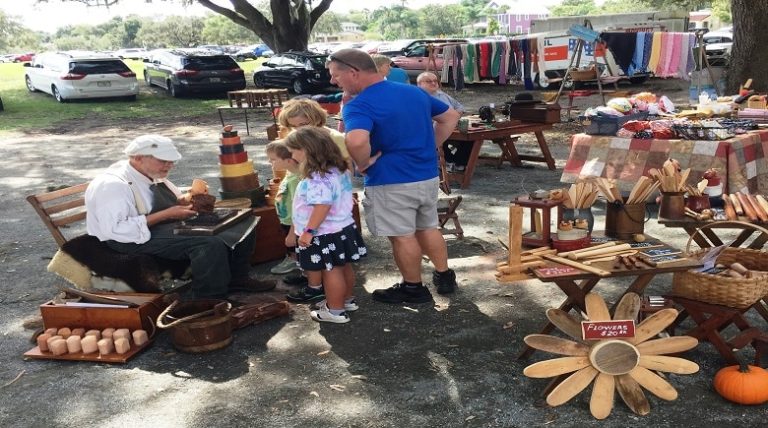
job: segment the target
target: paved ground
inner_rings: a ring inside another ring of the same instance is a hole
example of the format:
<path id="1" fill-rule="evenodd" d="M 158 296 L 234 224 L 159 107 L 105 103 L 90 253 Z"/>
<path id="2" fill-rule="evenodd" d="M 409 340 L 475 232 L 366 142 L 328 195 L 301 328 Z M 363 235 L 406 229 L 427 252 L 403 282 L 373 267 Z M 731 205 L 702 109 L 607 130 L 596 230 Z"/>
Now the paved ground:
<path id="1" fill-rule="evenodd" d="M 529 361 L 516 360 L 524 336 L 537 330 L 544 320 L 545 309 L 558 305 L 564 296 L 554 287 L 535 281 L 499 285 L 493 277 L 495 263 L 506 256 L 497 240 L 506 238 L 508 201 L 516 195 L 538 188 L 558 188 L 561 171 L 550 171 L 538 164 L 515 169 L 480 166 L 469 189 L 458 192 L 466 198 L 459 211 L 466 234 L 465 240 L 448 239 L 451 262 L 460 279 L 460 290 L 449 298 L 436 295 L 435 304 L 410 307 L 381 305 L 370 300 L 370 291 L 388 286 L 399 280 L 386 241 L 367 236 L 371 255 L 358 271 L 358 295 L 361 308 L 347 325 L 319 325 L 311 320 L 304 305 L 295 306 L 290 316 L 237 331 L 231 347 L 202 355 L 175 352 L 167 335 L 161 333 L 152 347 L 125 365 L 23 360 L 21 354 L 32 347 L 22 321 L 36 315 L 38 305 L 50 298 L 61 281 L 44 269 L 55 250 L 55 243 L 23 198 L 50 185 L 73 184 L 88 180 L 118 157 L 127 139 L 144 132 L 162 132 L 174 136 L 185 158 L 171 176 L 177 183 L 187 183 L 194 177 L 206 177 L 215 182 L 218 127 L 214 118 L 185 121 L 116 125 L 64 126 L 65 132 L 22 133 L 0 140 L 0 195 L 5 202 L 0 207 L 0 279 L 3 283 L 0 345 L 0 425 L 10 427 L 54 426 L 103 427 L 197 427 L 220 426 L 288 427 L 461 427 L 571 426 L 660 427 L 698 426 L 709 423 L 721 426 L 760 426 L 768 415 L 768 406 L 744 407 L 727 403 L 712 390 L 711 379 L 723 363 L 709 344 L 703 344 L 685 356 L 701 365 L 699 374 L 667 377 L 681 395 L 671 403 L 650 397 L 652 412 L 644 417 L 633 415 L 618 398 L 611 417 L 599 423 L 588 414 L 589 390 L 557 409 L 542 406 L 537 396 L 547 382 L 522 376 L 522 369 L 531 362 L 550 357 L 540 352 Z M 567 137 L 576 128 L 562 124 L 549 137 L 561 170 L 568 152 Z M 261 149 L 263 135 L 244 140 L 265 184 L 270 172 Z M 645 230 L 681 247 L 686 242 L 680 231 L 662 229 L 652 218 Z M 596 290 L 610 301 L 619 296 L 626 283 L 604 280 Z M 671 276 L 657 277 L 648 290 L 658 295 L 670 290 Z M 481 94 L 498 102 L 506 96 L 490 92 Z M 475 109 L 483 100 L 467 96 L 467 103 Z M 430 278 L 431 267 L 424 263 L 424 278 Z M 274 295 L 278 297 L 289 288 L 282 286 Z M 598 208 L 597 228 L 604 224 Z M 270 264 L 255 267 L 265 273 Z"/>

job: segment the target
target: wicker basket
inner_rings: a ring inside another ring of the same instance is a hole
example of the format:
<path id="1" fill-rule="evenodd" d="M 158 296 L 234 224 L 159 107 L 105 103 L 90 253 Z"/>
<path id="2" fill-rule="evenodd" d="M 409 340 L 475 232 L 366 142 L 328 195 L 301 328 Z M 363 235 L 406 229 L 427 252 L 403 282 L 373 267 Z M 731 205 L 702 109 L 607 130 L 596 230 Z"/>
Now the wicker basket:
<path id="1" fill-rule="evenodd" d="M 749 307 L 768 294 L 768 278 L 761 276 L 750 278 L 735 278 L 692 271 L 674 273 L 672 294 L 678 296 L 707 303 L 741 309 Z M 717 263 L 728 265 L 737 262 L 751 270 L 768 271 L 768 253 L 757 250 L 734 247 L 728 247 L 717 257 Z M 754 229 L 760 232 L 768 234 L 768 230 L 753 224 L 736 221 L 729 222 L 715 222 L 702 226 L 689 238 L 686 249 L 687 257 L 696 258 L 704 255 L 710 249 L 706 249 L 690 252 L 690 245 L 696 234 L 715 225 L 726 223 L 737 224 L 745 228 Z"/>

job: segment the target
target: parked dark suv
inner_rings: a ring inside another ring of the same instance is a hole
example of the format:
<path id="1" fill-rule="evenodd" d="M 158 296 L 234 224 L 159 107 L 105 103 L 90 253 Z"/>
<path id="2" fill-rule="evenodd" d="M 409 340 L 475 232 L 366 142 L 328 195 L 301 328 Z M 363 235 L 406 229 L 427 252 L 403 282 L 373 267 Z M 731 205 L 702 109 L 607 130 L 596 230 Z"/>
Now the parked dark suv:
<path id="1" fill-rule="evenodd" d="M 154 85 L 164 88 L 174 97 L 192 93 L 218 93 L 235 90 L 243 90 L 246 86 L 244 72 L 238 65 L 231 56 L 207 50 L 193 49 L 174 49 L 170 50 L 157 50 L 150 52 L 149 58 L 145 59 L 144 79 L 149 86 Z"/>
<path id="2" fill-rule="evenodd" d="M 327 55 L 313 52 L 302 52 L 290 51 L 274 55 L 259 68 L 254 71 L 253 76 L 254 84 L 258 87 L 271 87 L 288 88 L 297 94 L 301 94 L 314 90 L 323 89 L 331 86 L 329 73 L 325 66 Z"/>

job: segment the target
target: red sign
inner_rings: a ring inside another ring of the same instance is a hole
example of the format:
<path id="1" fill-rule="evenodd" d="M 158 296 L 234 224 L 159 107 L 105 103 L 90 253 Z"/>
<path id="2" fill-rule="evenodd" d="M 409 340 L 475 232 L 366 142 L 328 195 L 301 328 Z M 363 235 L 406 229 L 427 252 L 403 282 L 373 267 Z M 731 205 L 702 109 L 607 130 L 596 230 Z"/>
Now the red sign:
<path id="1" fill-rule="evenodd" d="M 544 56 L 546 61 L 566 60 L 568 59 L 568 46 L 564 45 L 560 46 L 545 47 L 544 52 Z"/>
<path id="2" fill-rule="evenodd" d="M 613 321 L 581 321 L 583 340 L 595 340 L 617 338 L 631 338 L 635 336 L 635 324 L 634 320 L 617 320 Z"/>

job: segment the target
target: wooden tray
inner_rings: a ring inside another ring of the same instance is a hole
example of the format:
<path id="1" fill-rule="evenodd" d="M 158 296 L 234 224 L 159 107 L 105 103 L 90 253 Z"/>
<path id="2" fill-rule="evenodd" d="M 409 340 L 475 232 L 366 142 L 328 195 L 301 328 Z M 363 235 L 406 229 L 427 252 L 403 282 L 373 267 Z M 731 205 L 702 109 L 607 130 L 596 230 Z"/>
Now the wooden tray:
<path id="1" fill-rule="evenodd" d="M 37 346 L 22 355 L 34 359 L 60 360 L 67 361 L 84 361 L 110 363 L 125 363 L 134 356 L 148 347 L 154 341 L 150 340 L 139 347 L 132 345 L 130 350 L 124 354 L 113 353 L 102 355 L 97 352 L 89 354 L 84 354 L 81 352 L 69 354 L 70 353 L 57 356 L 50 352 L 44 352 Z"/>
<path id="2" fill-rule="evenodd" d="M 252 211 L 249 207 L 248 209 L 238 209 L 236 214 L 228 218 L 223 222 L 213 226 L 196 226 L 180 225 L 174 229 L 174 234 L 181 235 L 186 235 L 209 236 L 214 235 L 242 221 L 252 215 Z"/>

